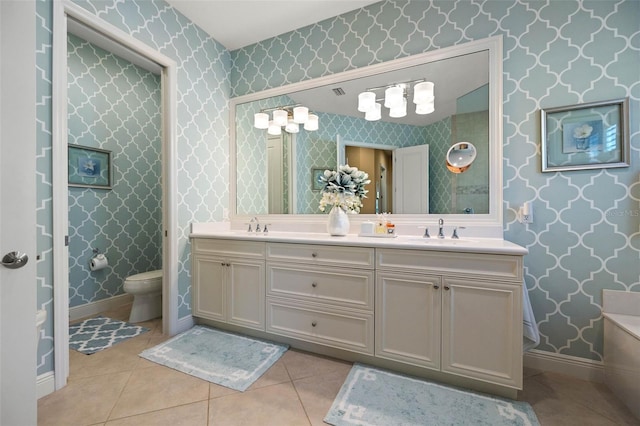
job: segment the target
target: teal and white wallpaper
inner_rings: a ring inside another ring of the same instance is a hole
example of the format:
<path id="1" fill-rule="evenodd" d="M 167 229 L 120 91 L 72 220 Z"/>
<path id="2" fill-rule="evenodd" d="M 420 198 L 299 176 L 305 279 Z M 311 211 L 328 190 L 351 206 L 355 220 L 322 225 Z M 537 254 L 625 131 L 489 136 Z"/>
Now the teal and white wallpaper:
<path id="1" fill-rule="evenodd" d="M 640 163 L 640 86 L 638 82 L 640 67 L 640 2 L 635 0 L 497 1 L 471 2 L 467 0 L 386 0 L 230 53 L 161 0 L 77 0 L 82 7 L 178 61 L 178 208 L 180 264 L 179 273 L 179 317 L 190 314 L 190 265 L 188 235 L 190 223 L 220 220 L 228 198 L 228 98 L 491 36 L 504 36 L 504 159 L 504 238 L 529 248 L 525 263 L 526 282 L 542 335 L 541 350 L 601 361 L 602 355 L 601 289 L 607 288 L 640 292 Z M 549 173 L 540 172 L 539 109 L 624 97 L 630 97 L 631 168 Z M 39 345 L 38 375 L 53 369 L 52 305 L 51 148 L 51 0 L 37 0 L 37 96 L 38 156 L 37 160 L 38 226 L 38 307 L 47 307 L 50 317 L 46 324 L 46 340 Z M 516 221 L 515 212 L 524 201 L 533 201 L 535 223 L 525 226 Z"/>
<path id="2" fill-rule="evenodd" d="M 70 308 L 123 294 L 124 279 L 130 275 L 162 268 L 161 113 L 161 90 L 160 77 L 73 35 L 68 36 L 68 144 L 110 150 L 113 173 L 112 190 L 75 187 L 69 187 L 69 296 Z M 94 256 L 93 249 L 97 249 L 108 257 L 110 267 L 97 271 L 89 271 L 89 261 Z"/>
<path id="3" fill-rule="evenodd" d="M 529 249 L 525 264 L 526 283 L 542 336 L 539 350 L 602 361 L 601 289 L 640 291 L 640 86 L 640 2 L 635 0 L 497 1 L 471 2 L 466 0 L 430 1 L 387 0 L 232 52 L 232 97 L 492 36 L 502 35 L 504 43 L 504 85 L 503 90 L 504 134 L 504 237 Z M 539 109 L 625 97 L 630 97 L 630 126 L 631 164 L 630 168 L 548 173 L 540 173 Z M 535 223 L 523 226 L 516 220 L 515 211 L 526 201 L 533 201 Z"/>

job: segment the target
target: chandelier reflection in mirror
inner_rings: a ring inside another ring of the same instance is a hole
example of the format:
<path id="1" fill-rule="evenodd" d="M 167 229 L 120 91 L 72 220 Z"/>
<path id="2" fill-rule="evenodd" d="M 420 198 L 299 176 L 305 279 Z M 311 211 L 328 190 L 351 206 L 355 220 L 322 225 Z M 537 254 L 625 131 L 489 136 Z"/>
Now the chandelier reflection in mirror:
<path id="1" fill-rule="evenodd" d="M 429 114 L 435 111 L 434 83 L 422 79 L 371 88 L 370 88 L 358 95 L 358 111 L 365 113 L 365 119 L 369 121 L 374 121 L 382 119 L 382 106 L 389 108 L 389 116 L 393 118 L 401 118 L 407 115 L 409 92 L 413 90 L 413 97 L 412 101 L 415 106 L 415 113 L 421 115 Z M 376 92 L 384 90 L 384 98 L 378 98 Z"/>
<path id="2" fill-rule="evenodd" d="M 298 104 L 275 107 L 264 109 L 254 115 L 254 127 L 261 129 L 266 129 L 268 134 L 273 135 L 280 135 L 283 129 L 289 133 L 299 133 L 301 123 L 306 131 L 316 131 L 319 127 L 319 121 L 317 115 L 309 112 L 308 108 Z M 272 119 L 270 120 L 269 112 L 272 112 Z"/>

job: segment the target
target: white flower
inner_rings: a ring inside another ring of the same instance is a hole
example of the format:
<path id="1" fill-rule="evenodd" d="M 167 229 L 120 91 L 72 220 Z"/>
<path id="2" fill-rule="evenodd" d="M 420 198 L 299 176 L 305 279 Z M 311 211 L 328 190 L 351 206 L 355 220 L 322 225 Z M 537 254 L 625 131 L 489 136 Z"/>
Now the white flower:
<path id="1" fill-rule="evenodd" d="M 366 197 L 367 190 L 365 189 L 365 185 L 369 184 L 368 174 L 348 165 L 340 165 L 337 171 L 329 170 L 325 170 L 319 180 L 324 184 L 322 189 L 323 195 L 319 207 L 321 211 L 325 211 L 327 206 L 338 206 L 347 211 L 358 213 L 362 204 L 361 200 Z"/>
<path id="2" fill-rule="evenodd" d="M 582 125 L 575 128 L 573 134 L 575 139 L 581 139 L 586 138 L 590 136 L 593 130 L 593 128 L 589 125 L 585 123 L 585 124 Z"/>

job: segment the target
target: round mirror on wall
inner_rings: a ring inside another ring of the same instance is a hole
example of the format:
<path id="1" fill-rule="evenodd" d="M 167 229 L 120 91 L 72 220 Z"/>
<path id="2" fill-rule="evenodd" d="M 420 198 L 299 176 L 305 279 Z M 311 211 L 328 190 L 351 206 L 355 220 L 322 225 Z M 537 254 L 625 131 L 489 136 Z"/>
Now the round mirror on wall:
<path id="1" fill-rule="evenodd" d="M 469 169 L 474 160 L 476 159 L 477 153 L 475 146 L 469 142 L 458 142 L 449 148 L 446 155 L 446 163 L 447 169 L 453 173 L 462 173 Z"/>

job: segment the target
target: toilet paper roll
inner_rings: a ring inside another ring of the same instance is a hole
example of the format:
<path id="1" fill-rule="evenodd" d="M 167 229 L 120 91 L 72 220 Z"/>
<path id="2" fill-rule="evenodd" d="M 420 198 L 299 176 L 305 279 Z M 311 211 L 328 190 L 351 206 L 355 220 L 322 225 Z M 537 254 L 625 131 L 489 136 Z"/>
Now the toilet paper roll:
<path id="1" fill-rule="evenodd" d="M 108 261 L 105 255 L 101 254 L 99 254 L 90 260 L 90 270 L 93 271 L 100 270 L 106 268 L 108 265 Z"/>

